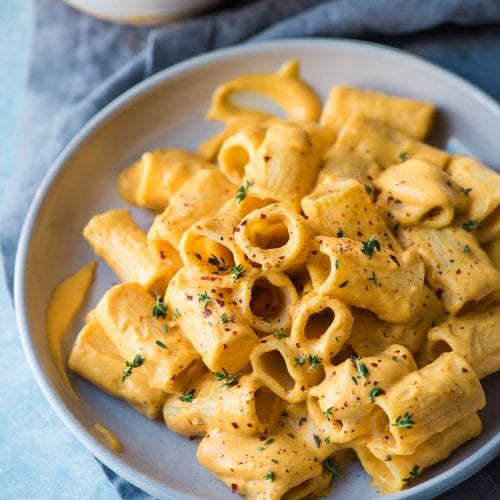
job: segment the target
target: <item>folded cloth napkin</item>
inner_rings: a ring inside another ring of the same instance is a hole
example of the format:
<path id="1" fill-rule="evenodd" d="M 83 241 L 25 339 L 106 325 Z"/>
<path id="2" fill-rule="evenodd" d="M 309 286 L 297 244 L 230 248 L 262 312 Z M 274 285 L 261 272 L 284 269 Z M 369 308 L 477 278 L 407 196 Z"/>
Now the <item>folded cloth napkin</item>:
<path id="1" fill-rule="evenodd" d="M 13 268 L 17 243 L 22 223 L 36 189 L 53 161 L 72 137 L 95 113 L 128 88 L 156 72 L 194 55 L 235 44 L 276 38 L 313 36 L 358 38 L 381 42 L 414 52 L 465 77 L 500 101 L 500 0 L 494 0 L 311 0 L 243 0 L 225 3 L 215 12 L 185 21 L 155 28 L 127 27 L 105 23 L 76 12 L 57 0 L 37 0 L 36 24 L 31 69 L 24 107 L 18 156 L 0 215 L 0 243 L 8 289 L 12 290 Z M 475 476 L 440 498 L 467 499 L 474 495 L 489 499 L 500 498 L 500 463 L 497 459 Z M 145 498 L 150 497 L 104 467 L 104 471 L 123 498 Z"/>

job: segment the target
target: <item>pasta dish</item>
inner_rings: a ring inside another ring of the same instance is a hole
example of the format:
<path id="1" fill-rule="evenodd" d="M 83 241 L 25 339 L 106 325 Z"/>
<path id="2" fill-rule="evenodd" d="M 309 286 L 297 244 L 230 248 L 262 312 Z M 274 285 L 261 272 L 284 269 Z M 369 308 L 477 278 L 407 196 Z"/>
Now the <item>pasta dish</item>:
<path id="1" fill-rule="evenodd" d="M 83 236 L 119 279 L 90 311 L 69 355 L 69 369 L 108 393 L 122 399 L 150 419 L 162 418 L 170 431 L 199 439 L 197 460 L 235 492 L 257 499 L 293 499 L 326 494 L 345 464 L 356 456 L 378 490 L 389 493 L 411 486 L 425 469 L 447 457 L 452 451 L 482 431 L 478 412 L 487 403 L 479 380 L 500 369 L 500 176 L 475 158 L 452 154 L 425 143 L 436 112 L 432 103 L 344 86 L 333 87 L 323 107 L 313 89 L 300 76 L 297 61 L 288 61 L 275 73 L 248 74 L 223 83 L 215 90 L 207 118 L 223 123 L 221 132 L 199 145 L 195 153 L 173 147 L 148 151 L 120 173 L 116 185 L 124 201 L 154 213 L 152 224 L 145 232 L 125 209 L 115 209 L 91 217 Z M 282 116 L 239 104 L 233 97 L 243 90 L 271 99 L 282 111 Z"/>

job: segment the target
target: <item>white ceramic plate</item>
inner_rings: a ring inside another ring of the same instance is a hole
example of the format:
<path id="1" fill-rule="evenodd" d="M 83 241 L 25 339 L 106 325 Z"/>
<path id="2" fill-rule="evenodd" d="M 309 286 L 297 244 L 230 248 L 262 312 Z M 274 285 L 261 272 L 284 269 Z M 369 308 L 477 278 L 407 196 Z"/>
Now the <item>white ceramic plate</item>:
<path id="1" fill-rule="evenodd" d="M 295 57 L 301 61 L 302 73 L 324 100 L 331 85 L 339 83 L 370 88 L 433 101 L 440 111 L 434 138 L 436 143 L 451 150 L 470 152 L 492 166 L 499 167 L 500 109 L 492 100 L 471 85 L 448 73 L 407 53 L 362 42 L 323 40 L 289 40 L 237 47 L 192 59 L 160 73 L 127 92 L 98 114 L 69 145 L 57 161 L 36 196 L 23 229 L 16 263 L 15 296 L 18 323 L 25 351 L 39 385 L 58 415 L 89 450 L 114 471 L 155 496 L 167 498 L 235 499 L 229 490 L 198 464 L 195 456 L 197 444 L 168 431 L 161 422 L 149 422 L 125 403 L 106 395 L 81 379 L 71 377 L 82 401 L 76 404 L 68 394 L 50 359 L 44 334 L 44 315 L 50 293 L 57 283 L 95 257 L 81 236 L 82 228 L 94 213 L 125 205 L 116 194 L 115 183 L 118 172 L 147 149 L 163 146 L 193 148 L 218 128 L 202 120 L 216 84 L 243 73 L 273 71 L 284 61 Z M 449 459 L 427 471 L 416 485 L 410 489 L 384 498 L 429 498 L 451 487 L 477 471 L 498 454 L 500 447 L 500 378 L 498 374 L 483 380 L 488 404 L 481 414 L 484 426 L 482 435 L 454 452 Z M 335 499 L 378 498 L 377 492 L 369 487 L 367 476 L 353 463 L 335 482 Z M 86 308 L 90 308 L 117 279 L 101 262 Z M 111 453 L 92 428 L 97 421 L 114 432 L 124 444 L 124 453 Z M 83 312 L 73 325 L 71 341 L 83 323 Z M 133 211 L 142 223 L 147 223 L 150 216 L 140 211 Z"/>

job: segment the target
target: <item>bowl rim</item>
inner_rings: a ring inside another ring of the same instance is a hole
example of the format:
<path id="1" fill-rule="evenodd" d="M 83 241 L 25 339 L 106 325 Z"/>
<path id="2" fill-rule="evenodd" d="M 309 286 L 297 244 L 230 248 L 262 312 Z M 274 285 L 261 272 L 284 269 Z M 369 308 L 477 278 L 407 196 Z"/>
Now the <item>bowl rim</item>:
<path id="1" fill-rule="evenodd" d="M 277 47 L 298 50 L 305 48 L 323 50 L 343 48 L 355 52 L 379 54 L 407 62 L 410 55 L 414 65 L 430 71 L 450 85 L 454 86 L 480 102 L 500 119 L 500 106 L 494 99 L 472 84 L 451 72 L 407 51 L 376 43 L 352 39 L 324 38 L 287 38 L 274 40 L 253 42 L 221 49 L 199 55 L 166 68 L 136 84 L 114 99 L 92 117 L 68 143 L 48 170 L 32 201 L 23 224 L 16 254 L 14 277 L 14 301 L 17 324 L 24 352 L 34 376 L 42 392 L 57 415 L 84 446 L 100 461 L 121 477 L 154 496 L 183 499 L 200 499 L 195 495 L 186 495 L 138 471 L 119 456 L 110 450 L 78 422 L 63 400 L 59 398 L 38 357 L 31 334 L 25 290 L 27 277 L 26 266 L 29 257 L 32 235 L 39 214 L 48 193 L 71 157 L 96 128 L 113 118 L 123 107 L 156 89 L 172 78 L 231 57 L 271 52 Z M 416 485 L 410 489 L 386 495 L 390 499 L 422 499 L 439 494 L 460 483 L 482 468 L 500 453 L 500 429 L 492 439 L 465 459 L 437 476 Z"/>

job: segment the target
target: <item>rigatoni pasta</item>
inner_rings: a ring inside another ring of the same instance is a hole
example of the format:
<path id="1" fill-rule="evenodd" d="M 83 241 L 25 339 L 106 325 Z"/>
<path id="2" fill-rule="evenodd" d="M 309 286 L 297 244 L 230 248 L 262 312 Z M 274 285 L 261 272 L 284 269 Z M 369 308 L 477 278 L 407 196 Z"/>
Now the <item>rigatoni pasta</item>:
<path id="1" fill-rule="evenodd" d="M 223 122 L 225 129 L 199 146 L 197 155 L 173 148 L 150 151 L 119 175 L 118 190 L 126 201 L 156 213 L 146 234 L 125 210 L 113 210 L 92 218 L 83 234 L 122 282 L 108 290 L 94 308 L 76 339 L 69 360 L 70 369 L 107 392 L 126 401 L 151 419 L 161 415 L 168 428 L 187 437 L 199 436 L 198 460 L 234 491 L 255 499 L 298 499 L 310 494 L 324 494 L 349 457 L 357 456 L 375 486 L 385 493 L 400 490 L 417 480 L 422 471 L 480 432 L 479 410 L 487 404 L 479 379 L 500 369 L 499 304 L 500 176 L 474 158 L 455 156 L 423 142 L 431 127 L 434 108 L 430 103 L 363 89 L 334 86 L 322 112 L 318 97 L 300 77 L 298 63 L 290 60 L 275 73 L 244 75 L 221 85 L 215 92 L 207 118 Z M 285 111 L 287 119 L 235 103 L 231 98 L 237 91 L 250 91 L 271 99 Z"/>

